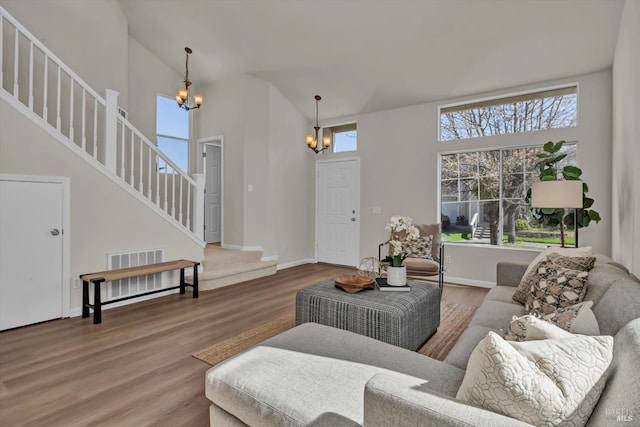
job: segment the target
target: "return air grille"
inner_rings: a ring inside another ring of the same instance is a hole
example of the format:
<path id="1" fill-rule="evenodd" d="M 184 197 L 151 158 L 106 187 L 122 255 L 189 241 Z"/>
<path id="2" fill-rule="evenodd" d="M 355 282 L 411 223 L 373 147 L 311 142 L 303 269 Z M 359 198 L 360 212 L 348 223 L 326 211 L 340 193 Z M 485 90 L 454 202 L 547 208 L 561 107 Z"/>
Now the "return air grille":
<path id="1" fill-rule="evenodd" d="M 108 289 L 108 299 L 123 297 L 137 294 L 143 292 L 162 288 L 162 272 L 148 275 L 114 281 L 110 282 Z M 115 253 L 108 254 L 108 270 L 139 266 L 156 263 L 163 262 L 165 252 L 161 249 L 152 249 L 143 251 Z"/>

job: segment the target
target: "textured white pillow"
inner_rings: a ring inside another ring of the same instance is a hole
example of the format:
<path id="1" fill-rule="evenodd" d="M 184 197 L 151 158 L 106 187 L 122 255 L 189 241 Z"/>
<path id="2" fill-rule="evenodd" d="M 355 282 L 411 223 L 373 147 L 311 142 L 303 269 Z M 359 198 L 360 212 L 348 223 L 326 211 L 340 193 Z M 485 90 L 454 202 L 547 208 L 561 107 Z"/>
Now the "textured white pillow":
<path id="1" fill-rule="evenodd" d="M 521 342 L 505 341 L 492 331 L 472 351 L 463 382 L 455 398 L 462 401 L 536 425 L 561 425 L 581 426 L 586 423 L 598 400 L 605 385 L 608 367 L 612 359 L 613 338 L 609 336 L 574 336 L 566 338 Z"/>

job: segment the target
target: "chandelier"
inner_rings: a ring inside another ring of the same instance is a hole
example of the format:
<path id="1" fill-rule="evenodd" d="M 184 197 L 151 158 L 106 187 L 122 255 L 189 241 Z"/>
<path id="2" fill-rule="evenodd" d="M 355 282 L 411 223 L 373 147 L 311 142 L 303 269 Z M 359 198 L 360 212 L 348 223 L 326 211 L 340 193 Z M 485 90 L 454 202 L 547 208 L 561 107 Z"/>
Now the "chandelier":
<path id="1" fill-rule="evenodd" d="M 315 133 L 315 137 L 311 135 L 306 135 L 306 142 L 307 146 L 317 154 L 325 150 L 329 147 L 330 143 L 330 137 L 327 136 L 323 137 L 322 144 L 323 142 L 323 148 L 318 150 L 319 134 L 320 127 L 318 123 L 318 103 L 321 99 L 320 95 L 315 95 L 316 105 L 316 124 L 314 127 Z"/>
<path id="2" fill-rule="evenodd" d="M 194 104 L 191 104 L 189 100 L 189 86 L 193 83 L 189 79 L 189 73 L 188 66 L 189 54 L 193 53 L 189 47 L 185 47 L 186 57 L 186 71 L 184 83 L 186 88 L 182 89 L 179 89 L 178 93 L 176 96 L 176 100 L 178 104 L 179 108 L 182 108 L 188 111 L 191 109 L 195 109 L 200 108 L 203 102 L 203 95 L 194 95 Z"/>

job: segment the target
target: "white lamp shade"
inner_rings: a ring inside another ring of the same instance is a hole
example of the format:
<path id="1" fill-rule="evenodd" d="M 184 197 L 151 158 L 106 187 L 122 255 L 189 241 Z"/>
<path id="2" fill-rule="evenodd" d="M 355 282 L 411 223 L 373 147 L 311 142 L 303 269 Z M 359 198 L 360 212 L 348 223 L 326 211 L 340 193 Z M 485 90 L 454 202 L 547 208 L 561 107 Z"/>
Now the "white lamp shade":
<path id="1" fill-rule="evenodd" d="M 556 181 L 542 181 L 533 183 L 532 188 L 531 206 L 535 208 L 583 208 L 583 185 L 582 181 L 572 180 L 573 181 L 561 180 Z"/>

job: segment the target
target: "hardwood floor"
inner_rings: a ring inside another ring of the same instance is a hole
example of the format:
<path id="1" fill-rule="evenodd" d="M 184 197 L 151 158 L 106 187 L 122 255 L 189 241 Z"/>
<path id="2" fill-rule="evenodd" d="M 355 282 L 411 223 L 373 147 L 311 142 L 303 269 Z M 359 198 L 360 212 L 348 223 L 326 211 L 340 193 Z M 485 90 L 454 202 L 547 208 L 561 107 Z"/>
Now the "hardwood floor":
<path id="1" fill-rule="evenodd" d="M 190 356 L 194 352 L 253 327 L 294 311 L 296 291 L 312 284 L 344 274 L 355 273 L 352 268 L 321 264 L 309 264 L 280 271 L 275 275 L 201 293 L 199 300 L 176 294 L 103 311 L 103 324 L 93 325 L 91 319 L 75 318 L 56 320 L 0 333 L 0 426 L 208 426 L 208 401 L 204 395 L 204 373 L 210 366 Z M 451 285 L 446 287 L 442 298 L 477 306 L 486 295 L 487 289 Z"/>

